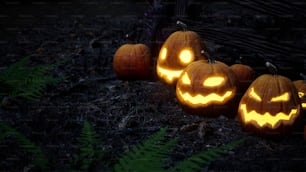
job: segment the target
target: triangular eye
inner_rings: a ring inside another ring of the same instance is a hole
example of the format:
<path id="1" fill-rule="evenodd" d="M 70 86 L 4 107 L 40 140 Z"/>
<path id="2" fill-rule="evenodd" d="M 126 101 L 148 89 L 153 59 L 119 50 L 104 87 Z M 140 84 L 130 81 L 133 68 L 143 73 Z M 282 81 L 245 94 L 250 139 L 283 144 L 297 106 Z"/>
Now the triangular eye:
<path id="1" fill-rule="evenodd" d="M 261 102 L 262 100 L 260 96 L 255 92 L 253 87 L 252 86 L 250 93 L 249 92 L 250 97 L 257 101 Z"/>
<path id="2" fill-rule="evenodd" d="M 282 94 L 282 95 L 274 97 L 271 99 L 271 102 L 277 102 L 284 101 L 288 101 L 289 99 L 289 93 L 287 92 L 285 93 Z"/>
<path id="3" fill-rule="evenodd" d="M 186 85 L 191 85 L 191 81 L 187 73 L 188 72 L 185 72 L 182 77 L 182 83 Z"/>

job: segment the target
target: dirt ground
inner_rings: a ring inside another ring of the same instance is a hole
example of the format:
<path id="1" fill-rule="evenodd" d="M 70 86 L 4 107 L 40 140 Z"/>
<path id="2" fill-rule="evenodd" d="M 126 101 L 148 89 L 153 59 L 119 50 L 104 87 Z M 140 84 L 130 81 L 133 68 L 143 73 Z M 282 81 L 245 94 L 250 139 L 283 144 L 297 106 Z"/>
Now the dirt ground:
<path id="1" fill-rule="evenodd" d="M 30 55 L 34 64 L 48 64 L 65 59 L 65 63 L 52 72 L 53 75 L 66 78 L 56 86 L 50 86 L 38 101 L 13 99 L 4 107 L 0 108 L 0 120 L 11 125 L 41 148 L 48 156 L 51 162 L 53 171 L 70 170 L 69 161 L 76 150 L 75 146 L 84 120 L 88 120 L 98 134 L 107 152 L 106 157 L 109 163 L 96 164 L 92 171 L 107 169 L 116 162 L 118 155 L 129 150 L 130 146 L 140 142 L 161 128 L 167 127 L 169 131 L 167 136 L 171 138 L 179 136 L 179 142 L 171 158 L 175 162 L 196 153 L 249 136 L 244 143 L 217 160 L 210 163 L 203 171 L 306 171 L 306 148 L 302 129 L 280 139 L 261 138 L 243 130 L 237 118 L 227 118 L 225 114 L 215 118 L 198 117 L 184 112 L 176 100 L 175 89 L 161 82 L 155 77 L 145 81 L 125 81 L 117 79 L 112 66 L 113 55 L 118 47 L 126 42 L 124 35 L 128 33 L 149 45 L 156 55 L 159 46 L 169 33 L 177 29 L 173 23 L 180 18 L 179 14 L 188 15 L 181 19 L 190 25 L 190 29 L 199 32 L 210 50 L 223 61 L 230 65 L 242 56 L 245 63 L 253 67 L 257 76 L 268 71 L 262 65 L 265 60 L 274 61 L 279 67 L 280 72 L 293 80 L 298 78 L 299 73 L 305 71 L 305 15 L 300 10 L 306 5 L 297 1 L 284 3 L 280 2 L 273 5 L 258 2 L 240 3 L 233 0 L 226 3 L 222 1 L 200 3 L 194 0 L 185 12 L 180 11 L 176 4 L 166 0 L 165 10 L 153 9 L 147 1 L 117 1 L 111 2 L 95 1 L 86 6 L 80 1 L 62 3 L 45 1 L 43 5 L 18 3 L 10 5 L 9 1 L 3 4 L 4 10 L 0 14 L 2 39 L 0 43 L 0 65 L 2 69 L 22 58 Z M 22 152 L 13 141 L 8 140 L 0 145 L 0 171 L 26 171 L 30 157 Z M 151 24 L 151 28 L 144 24 Z"/>

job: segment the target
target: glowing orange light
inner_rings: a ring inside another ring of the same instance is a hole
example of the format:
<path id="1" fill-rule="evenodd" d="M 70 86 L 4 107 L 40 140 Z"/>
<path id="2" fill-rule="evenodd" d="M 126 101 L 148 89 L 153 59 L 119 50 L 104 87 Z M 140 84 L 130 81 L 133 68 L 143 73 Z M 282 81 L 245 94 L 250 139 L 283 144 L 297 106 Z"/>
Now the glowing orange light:
<path id="1" fill-rule="evenodd" d="M 301 100 L 302 98 L 304 102 L 305 99 L 304 98 L 305 95 L 304 92 L 298 92 L 299 97 Z M 303 109 L 306 109 L 306 103 L 302 102 L 301 104 Z"/>
<path id="2" fill-rule="evenodd" d="M 176 70 L 166 69 L 159 66 L 157 66 L 157 73 L 160 78 L 164 78 L 166 82 L 170 84 L 174 82 L 174 80 L 178 78 L 182 72 L 184 70 Z"/>
<path id="3" fill-rule="evenodd" d="M 241 104 L 239 108 L 241 111 L 242 118 L 244 122 L 245 123 L 249 123 L 252 121 L 253 121 L 259 125 L 261 127 L 266 126 L 264 125 L 269 125 L 272 129 L 277 127 L 281 121 L 289 121 L 290 125 L 291 124 L 295 121 L 291 119 L 296 115 L 298 110 L 296 109 L 291 109 L 290 113 L 288 114 L 286 114 L 282 112 L 277 113 L 275 116 L 273 116 L 268 112 L 263 113 L 265 114 L 260 114 L 253 110 L 249 112 L 247 110 L 246 104 Z"/>
<path id="4" fill-rule="evenodd" d="M 305 95 L 304 94 L 303 92 L 298 92 L 299 98 L 301 98 Z"/>
<path id="5" fill-rule="evenodd" d="M 191 105 L 192 106 L 197 107 L 205 105 L 212 103 L 217 103 L 221 104 L 224 103 L 233 96 L 233 91 L 228 91 L 222 95 L 221 96 L 215 93 L 212 93 L 206 96 L 200 95 L 202 94 L 198 94 L 194 96 L 187 92 L 183 93 L 178 87 L 177 90 L 177 94 L 178 98 Z"/>
<path id="6" fill-rule="evenodd" d="M 166 59 L 167 55 L 167 48 L 162 48 L 161 52 L 160 50 L 160 55 L 159 56 L 160 60 L 164 61 Z"/>
<path id="7" fill-rule="evenodd" d="M 287 92 L 279 96 L 273 97 L 271 100 L 271 102 L 277 102 L 284 101 L 288 101 L 289 99 L 289 92 L 288 94 Z"/>
<path id="8" fill-rule="evenodd" d="M 223 84 L 225 80 L 224 77 L 217 76 L 215 77 L 210 77 L 206 79 L 203 83 L 203 86 L 208 87 L 214 87 L 219 86 Z"/>
<path id="9" fill-rule="evenodd" d="M 186 65 L 192 62 L 193 60 L 194 62 L 194 56 L 192 51 L 188 49 L 184 49 L 180 52 L 179 57 L 179 59 L 182 64 L 185 65 Z"/>
<path id="10" fill-rule="evenodd" d="M 187 73 L 184 73 L 181 79 L 182 79 L 182 83 L 186 85 L 190 85 L 191 83 L 191 81 Z"/>
<path id="11" fill-rule="evenodd" d="M 261 102 L 262 100 L 260 96 L 255 92 L 253 87 L 252 86 L 250 93 L 251 98 L 255 99 L 256 100 Z"/>

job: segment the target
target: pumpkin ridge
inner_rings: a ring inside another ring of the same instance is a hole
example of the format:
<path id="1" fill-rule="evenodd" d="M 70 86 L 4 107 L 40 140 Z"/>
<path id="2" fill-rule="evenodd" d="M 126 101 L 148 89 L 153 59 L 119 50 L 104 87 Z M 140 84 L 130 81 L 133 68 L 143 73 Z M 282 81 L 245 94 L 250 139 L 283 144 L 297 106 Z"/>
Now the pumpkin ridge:
<path id="1" fill-rule="evenodd" d="M 283 84 L 279 81 L 283 81 L 283 78 L 282 78 L 277 75 L 273 75 L 273 77 L 278 77 L 276 78 L 277 88 L 279 91 L 278 95 L 282 94 L 284 91 L 282 85 Z M 289 110 L 286 108 L 288 107 L 284 105 L 284 102 L 282 102 L 280 108 L 278 109 L 284 109 L 285 111 Z"/>
<path id="2" fill-rule="evenodd" d="M 298 91 L 296 87 L 294 85 L 292 81 L 292 92 L 296 92 L 294 93 L 298 95 Z M 299 104 L 301 104 L 301 99 L 298 99 L 297 97 L 291 96 L 294 97 L 295 102 Z"/>
<path id="3" fill-rule="evenodd" d="M 196 115 L 213 116 L 217 116 L 221 114 L 233 115 L 235 112 L 229 108 L 233 108 L 235 94 L 236 92 L 236 86 L 228 82 L 228 77 L 232 77 L 226 71 L 221 68 L 228 68 L 228 66 L 217 62 L 213 64 L 209 63 L 205 60 L 199 60 L 192 63 L 186 67 L 183 73 L 179 78 L 176 88 L 176 95 L 180 104 L 183 105 L 183 110 L 193 113 Z M 184 74 L 188 74 L 189 80 L 186 79 L 187 76 Z"/>
<path id="4" fill-rule="evenodd" d="M 269 85 L 275 86 L 275 82 L 274 77 L 270 78 L 272 76 L 268 74 L 264 74 L 262 79 L 261 77 L 260 80 L 256 83 L 258 84 L 262 83 L 262 86 L 258 88 L 256 85 L 257 89 L 255 91 L 258 93 L 263 93 L 259 96 L 263 98 L 261 99 L 264 101 L 268 100 L 273 96 L 271 90 L 270 91 L 271 86 Z M 266 109 L 268 105 L 267 106 L 265 102 L 262 102 L 258 105 L 260 105 L 260 111 L 261 113 L 265 111 L 263 110 Z"/>
<path id="5" fill-rule="evenodd" d="M 187 34 L 189 33 L 184 32 L 184 39 L 185 45 L 184 46 L 186 46 L 186 44 L 190 44 L 189 43 L 188 40 L 189 42 L 188 35 Z"/>
<path id="6" fill-rule="evenodd" d="M 151 64 L 152 64 L 150 51 L 148 47 L 144 44 L 125 44 L 120 47 L 117 50 L 114 55 L 113 60 L 113 67 L 116 74 L 119 79 L 146 79 L 150 77 L 150 68 Z"/>
<path id="7" fill-rule="evenodd" d="M 302 108 L 299 102 L 297 91 L 289 78 L 279 75 L 263 74 L 253 81 L 241 99 L 239 104 L 238 113 L 240 120 L 243 124 L 244 128 L 248 130 L 253 130 L 262 134 L 269 134 L 269 132 L 277 132 L 274 134 L 284 134 L 290 131 L 288 129 L 295 129 L 295 127 L 299 127 L 301 123 L 300 119 L 302 116 L 301 112 Z"/>
<path id="8" fill-rule="evenodd" d="M 295 97 L 291 95 L 293 94 L 297 94 L 296 90 L 294 86 L 290 80 L 285 78 L 283 78 L 283 80 L 287 80 L 286 85 L 281 85 L 281 83 L 279 83 L 280 86 L 283 92 L 283 86 L 285 87 L 289 87 L 290 89 L 290 94 L 289 92 L 290 99 L 294 100 L 291 102 L 289 102 L 290 104 L 284 102 L 281 104 L 285 107 L 282 108 L 286 108 L 287 111 L 288 107 L 290 110 L 291 106 L 293 106 L 295 104 L 299 104 L 299 103 Z M 284 83 L 283 81 L 282 83 Z"/>

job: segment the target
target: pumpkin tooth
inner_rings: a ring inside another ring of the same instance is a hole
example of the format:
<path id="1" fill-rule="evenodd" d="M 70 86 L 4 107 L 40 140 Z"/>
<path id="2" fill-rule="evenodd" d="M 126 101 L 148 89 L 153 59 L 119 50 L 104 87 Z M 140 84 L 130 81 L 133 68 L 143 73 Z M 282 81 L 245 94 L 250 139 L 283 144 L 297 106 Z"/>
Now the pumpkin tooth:
<path id="1" fill-rule="evenodd" d="M 164 78 L 165 82 L 169 83 L 169 84 L 171 83 L 180 76 L 183 70 L 172 70 L 163 68 L 159 66 L 157 66 L 157 73 L 159 77 Z"/>
<path id="2" fill-rule="evenodd" d="M 288 114 L 281 112 L 278 113 L 273 116 L 268 112 L 261 114 L 257 112 L 255 111 L 257 110 L 252 110 L 248 112 L 246 104 L 241 104 L 239 109 L 241 110 L 242 118 L 244 122 L 245 123 L 249 123 L 253 121 L 261 127 L 266 126 L 264 125 L 269 125 L 272 129 L 276 127 L 281 121 L 288 121 L 291 125 L 293 122 L 292 118 L 295 118 L 293 117 L 297 115 L 298 109 L 291 109 L 290 113 Z"/>
<path id="3" fill-rule="evenodd" d="M 189 93 L 187 92 L 183 93 L 178 87 L 178 96 L 184 100 L 186 102 L 193 105 L 194 106 L 201 106 L 210 104 L 215 103 L 223 103 L 227 100 L 232 97 L 233 93 L 232 91 L 228 91 L 223 94 L 224 95 L 219 95 L 215 93 L 211 93 L 205 96 L 198 94 L 193 96 Z"/>
<path id="4" fill-rule="evenodd" d="M 264 74 L 255 79 L 251 84 L 248 89 L 244 94 L 240 101 L 238 109 L 238 114 L 244 127 L 248 127 L 252 126 L 254 130 L 258 130 L 261 134 L 267 133 L 271 130 L 279 134 L 283 134 L 287 133 L 286 129 L 287 130 L 294 127 L 300 124 L 297 118 L 301 117 L 301 106 L 298 93 L 291 80 L 288 78 L 274 73 L 273 75 L 269 74 Z"/>
<path id="5" fill-rule="evenodd" d="M 210 63 L 205 60 L 199 60 L 189 64 L 184 70 L 183 73 L 179 78 L 176 87 L 176 95 L 180 104 L 184 105 L 186 110 L 190 109 L 193 114 L 193 110 L 198 112 L 194 112 L 200 115 L 213 116 L 217 116 L 226 111 L 227 112 L 231 113 L 229 108 L 232 108 L 231 103 L 233 103 L 234 98 L 237 90 L 236 83 L 231 82 L 235 76 L 233 72 L 228 72 L 229 67 L 225 64 L 221 62 L 217 61 Z M 211 112 L 215 114 L 207 114 Z"/>

